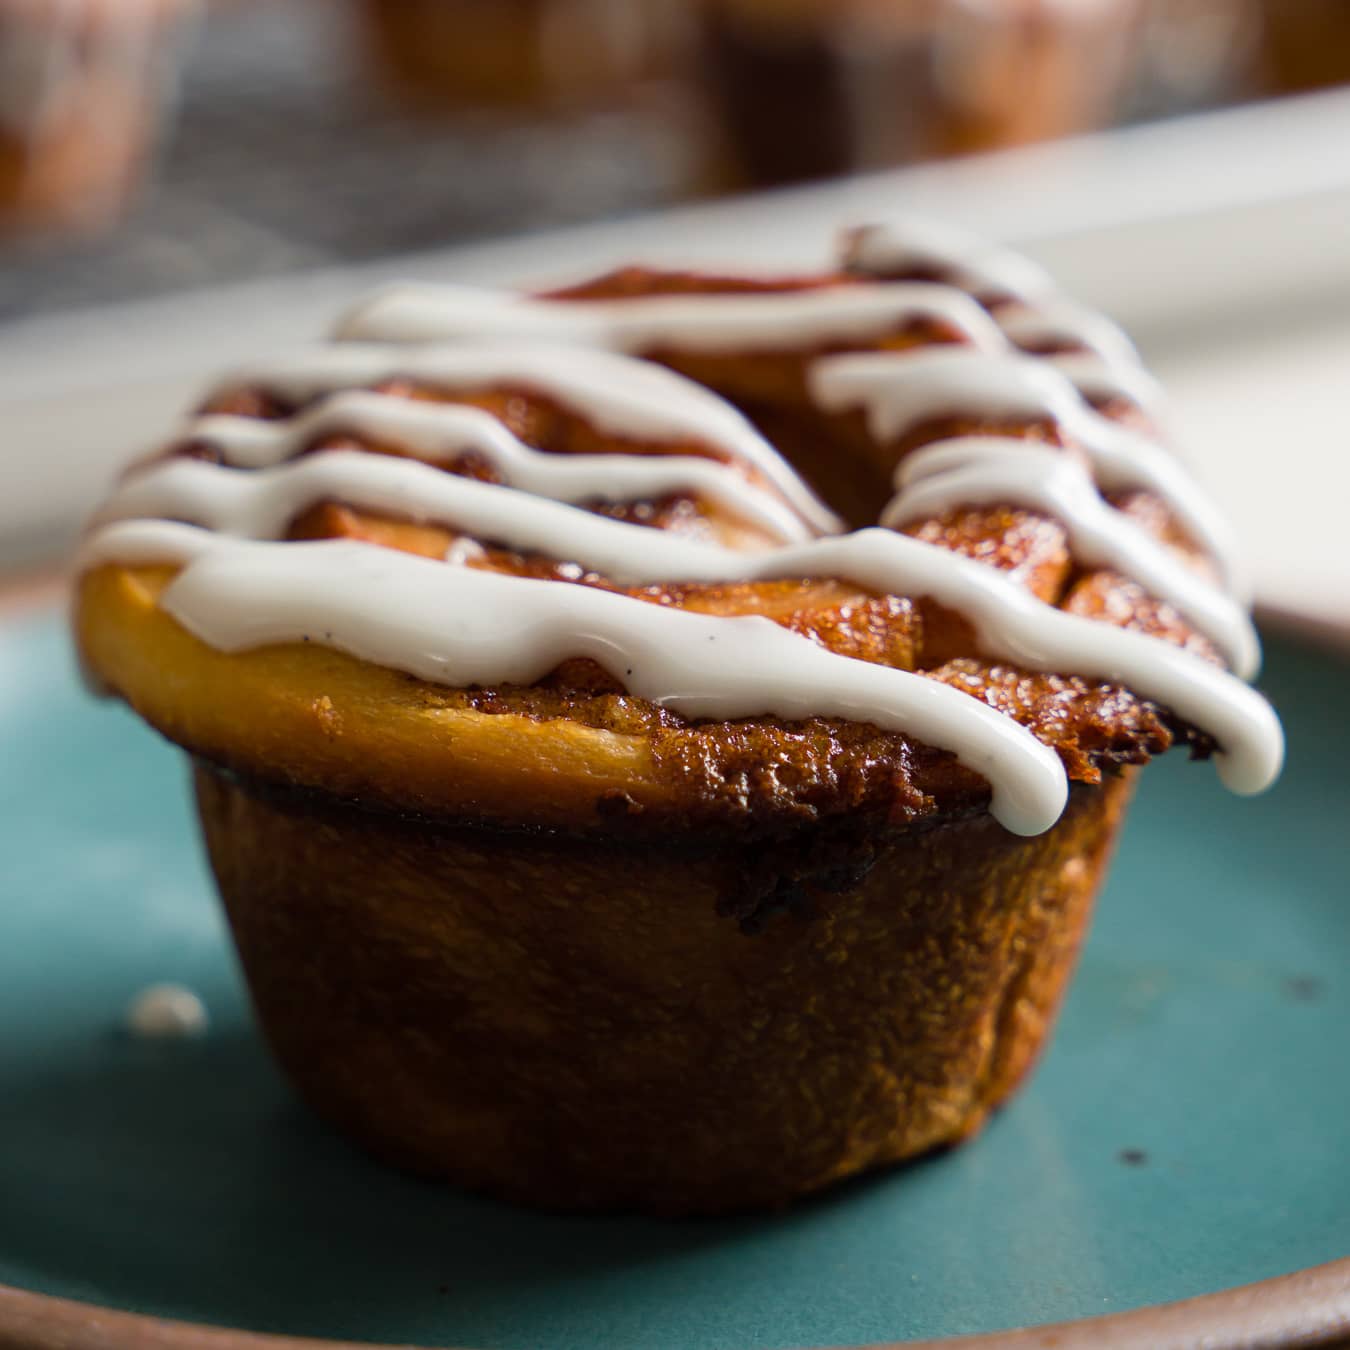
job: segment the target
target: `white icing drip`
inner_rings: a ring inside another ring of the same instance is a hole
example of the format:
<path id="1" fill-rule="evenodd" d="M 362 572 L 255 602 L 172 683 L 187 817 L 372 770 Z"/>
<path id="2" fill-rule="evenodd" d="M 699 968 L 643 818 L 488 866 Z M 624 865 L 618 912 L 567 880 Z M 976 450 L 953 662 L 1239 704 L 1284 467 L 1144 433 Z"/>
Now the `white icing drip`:
<path id="1" fill-rule="evenodd" d="M 1084 451 L 1102 488 L 1107 491 L 1143 489 L 1159 497 L 1191 537 L 1213 557 L 1231 588 L 1246 593 L 1229 527 L 1181 462 L 1148 438 L 1095 412 L 1081 399 L 1068 379 L 1041 360 L 1013 355 L 997 356 L 949 346 L 908 352 L 846 354 L 819 359 L 809 371 L 809 389 L 816 404 L 829 411 L 863 408 L 872 435 L 881 442 L 896 441 L 929 420 L 956 414 L 983 419 L 1052 420 Z"/>
<path id="2" fill-rule="evenodd" d="M 1064 299 L 1040 300 L 1034 305 L 1017 305 L 999 309 L 997 322 L 1009 340 L 1019 347 L 1034 348 L 1041 345 L 1063 344 L 1095 354 L 1111 369 L 1139 367 L 1140 361 L 1137 349 L 1123 330 L 1106 316 Z"/>
<path id="3" fill-rule="evenodd" d="M 592 500 L 630 502 L 678 493 L 696 494 L 765 531 L 781 543 L 802 541 L 815 534 L 779 495 L 750 481 L 736 466 L 696 456 L 616 454 L 558 454 L 538 451 L 519 440 L 494 415 L 473 406 L 429 402 L 364 391 L 346 391 L 330 396 L 282 422 L 223 415 L 199 416 L 186 429 L 184 437 L 216 448 L 228 464 L 250 468 L 276 465 L 327 437 L 344 434 L 395 447 L 418 458 L 440 462 L 471 451 L 491 465 L 510 486 L 564 503 Z"/>
<path id="4" fill-rule="evenodd" d="M 572 462 L 566 483 L 519 444 L 487 431 L 506 477 L 539 496 L 449 475 L 420 461 L 335 451 L 278 464 L 303 428 L 353 396 L 373 418 L 398 418 L 400 444 L 430 457 L 457 414 L 392 411 L 372 394 L 342 396 L 265 430 L 216 417 L 197 423 L 233 446 L 226 458 L 263 467 L 250 474 L 185 459 L 154 465 L 124 482 L 83 550 L 80 564 L 173 562 L 182 568 L 160 599 L 165 610 L 204 641 L 227 652 L 304 638 L 448 685 L 531 682 L 570 656 L 595 658 L 637 695 L 695 718 L 840 716 L 901 732 L 948 750 L 992 783 L 994 816 L 1019 834 L 1046 830 L 1061 811 L 1068 785 L 1057 757 L 1012 719 L 938 681 L 836 655 L 762 618 L 713 618 L 588 587 L 502 575 L 474 567 L 480 539 L 573 562 L 625 584 L 839 577 L 881 594 L 928 596 L 972 622 L 983 654 L 1022 667 L 1120 683 L 1172 710 L 1215 740 L 1223 780 L 1237 792 L 1261 791 L 1278 774 L 1284 747 L 1271 707 L 1233 676 L 1158 639 L 1061 612 L 1039 601 L 995 568 L 879 528 L 747 554 L 591 515 L 571 506 L 591 465 Z M 1142 486 L 1163 496 L 1195 539 L 1225 558 L 1224 534 L 1184 471 L 1147 439 L 1091 412 L 1072 391 L 1111 392 L 1152 409 L 1157 393 L 1119 329 L 1058 303 L 1045 276 L 1000 250 L 938 236 L 904 245 L 976 293 L 1016 296 L 1020 304 L 1000 307 L 1009 336 L 962 290 L 913 282 L 834 287 L 790 293 L 654 296 L 598 301 L 547 300 L 457 288 L 396 289 L 359 308 L 343 324 L 344 337 L 375 337 L 410 346 L 342 345 L 234 378 L 299 402 L 400 376 L 446 390 L 520 386 L 552 398 L 616 437 L 714 446 L 756 469 L 817 529 L 838 524 L 742 416 L 695 384 L 614 351 L 769 352 L 874 338 L 911 319 L 934 318 L 954 326 L 977 348 L 820 359 L 809 377 L 821 407 L 864 407 L 880 440 L 941 411 L 1055 419 L 1083 451 L 1106 488 Z M 1255 666 L 1255 637 L 1238 610 L 1099 497 L 1075 460 L 1016 439 L 963 439 L 912 455 L 888 519 L 937 513 L 943 503 L 1020 501 L 1060 517 L 1085 561 L 1119 569 L 1180 610 L 1242 670 Z M 306 505 L 328 498 L 464 530 L 446 564 L 352 542 L 270 543 Z M 1089 349 L 1032 362 L 1013 354 L 1010 344 L 1053 334 Z M 624 478 L 638 456 L 601 456 Z M 223 533 L 142 517 L 149 513 L 200 522 Z M 517 346 L 520 340 L 569 341 L 573 348 Z M 877 239 L 854 246 L 856 257 L 879 256 Z M 428 338 L 473 340 L 466 346 L 433 345 Z"/>
<path id="5" fill-rule="evenodd" d="M 993 316 L 1010 343 L 1033 346 L 1046 340 L 1072 342 L 1083 350 L 1043 357 L 1059 368 L 1086 397 L 1113 396 L 1124 398 L 1151 413 L 1162 406 L 1161 390 L 1143 368 L 1133 343 L 1116 323 L 1065 298 L 1045 271 L 1021 255 L 955 229 L 908 218 L 883 226 L 866 227 L 844 238 L 841 251 L 844 264 L 859 272 L 883 276 L 916 266 L 943 270 L 954 286 L 976 295 L 1011 296 L 1019 303 L 999 306 Z"/>
<path id="6" fill-rule="evenodd" d="M 1283 760 L 1283 732 L 1269 702 L 1237 678 L 1160 639 L 1096 622 L 1046 605 L 995 568 L 875 526 L 852 534 L 762 556 L 753 563 L 756 576 L 802 575 L 804 565 L 825 575 L 838 575 L 883 594 L 927 595 L 972 622 L 984 652 L 1028 670 L 1067 673 L 1119 683 L 1171 710 L 1215 739 L 1220 775 L 1230 790 L 1247 795 L 1265 790 L 1278 776 Z"/>
<path id="7" fill-rule="evenodd" d="M 111 525 L 93 536 L 84 553 L 85 567 L 102 560 L 176 563 L 183 567 L 159 599 L 163 609 L 202 641 L 226 653 L 307 639 L 447 686 L 534 682 L 567 658 L 591 658 L 618 677 L 633 694 L 692 718 L 733 719 L 772 714 L 791 720 L 835 716 L 922 738 L 947 750 L 991 783 L 993 816 L 1015 834 L 1037 834 L 1049 828 L 1063 811 L 1068 785 L 1058 757 L 1018 724 L 976 699 L 925 677 L 838 655 L 761 617 L 711 617 L 585 587 L 478 571 L 349 541 L 274 544 L 225 539 L 182 524 L 139 521 Z"/>
<path id="8" fill-rule="evenodd" d="M 817 287 L 795 291 L 661 295 L 584 300 L 538 298 L 516 293 L 452 286 L 406 285 L 392 287 L 358 306 L 338 324 L 339 338 L 402 342 L 522 339 L 584 345 L 637 354 L 660 349 L 717 354 L 788 350 L 825 342 L 876 338 L 910 322 L 932 320 L 950 326 L 974 344 L 990 348 L 1002 345 L 998 328 L 972 299 L 952 287 L 927 283 L 901 282 Z"/>
<path id="9" fill-rule="evenodd" d="M 1258 791 L 1275 776 L 1282 753 L 1277 724 L 1264 701 L 1232 676 L 1155 638 L 1112 628 L 1044 605 L 994 568 L 879 528 L 750 555 L 599 517 L 503 488 L 450 476 L 416 462 L 337 451 L 250 475 L 191 460 L 169 461 L 128 482 L 103 516 L 153 510 L 250 535 L 279 533 L 301 503 L 317 492 L 360 504 L 471 523 L 473 532 L 524 549 L 574 561 L 628 584 L 679 580 L 704 582 L 838 576 L 881 594 L 928 595 L 972 620 L 988 653 L 1034 669 L 1121 680 L 1141 695 L 1165 704 L 1212 736 L 1222 748 L 1224 780 L 1238 791 Z M 108 559 L 129 563 L 184 561 L 224 541 L 196 530 L 134 519 L 108 525 L 91 537 L 79 561 L 85 569 Z M 770 660 L 755 665 L 768 710 L 782 709 L 775 701 L 781 672 Z M 588 588 L 552 581 L 554 611 L 564 614 Z M 912 733 L 948 749 L 933 726 Z M 336 575 L 316 590 L 315 598 L 346 584 Z M 396 652 L 384 663 L 407 669 L 408 652 Z M 313 620 L 302 632 L 311 638 L 322 625 Z M 379 604 L 373 599 L 371 623 L 379 620 Z M 667 607 L 654 607 L 658 614 L 681 614 Z M 511 678 L 499 672 L 485 683 Z"/>
<path id="10" fill-rule="evenodd" d="M 896 303 L 892 295 L 930 297 L 934 291 L 964 302 L 966 331 L 982 350 L 962 356 L 1007 350 L 1008 341 L 996 338 L 986 317 L 973 321 L 974 304 L 951 287 L 911 282 L 787 293 L 629 297 L 606 301 L 542 300 L 516 294 L 452 287 L 398 287 L 360 306 L 342 325 L 343 335 L 400 340 L 516 335 L 541 336 L 632 350 L 659 347 L 744 350 L 756 342 L 789 345 L 844 335 L 844 327 Z M 1061 364 L 1068 381 L 1083 380 L 1085 388 L 1116 388 L 1147 404 L 1154 402 L 1130 340 L 1109 320 L 1055 297 L 1047 278 L 1017 254 L 922 226 L 908 226 L 904 231 L 864 230 L 854 242 L 854 263 L 863 266 L 902 254 L 953 269 L 957 282 L 1000 277 L 1000 291 L 1019 294 L 1025 302 L 1002 309 L 997 317 L 1012 342 L 1048 337 L 1071 340 L 1087 349 Z M 1137 486 L 1160 492 L 1195 539 L 1215 555 L 1231 583 L 1238 578 L 1226 526 L 1173 458 L 1138 439 L 1131 459 L 1121 452 L 1122 437 L 1088 422 L 1089 410 L 1077 408 L 1067 389 L 1046 390 L 1053 377 L 1041 359 L 1034 368 L 1047 371 L 1038 390 L 1023 389 L 1013 397 L 1025 407 L 1036 393 L 1055 402 L 1057 418 L 1071 418 L 1095 465 L 1115 476 L 1106 488 Z M 951 394 L 971 395 L 977 378 L 986 388 L 997 379 L 986 366 L 970 366 L 971 379 L 962 386 L 949 382 Z M 994 397 L 1008 398 L 1012 379 L 1002 379 Z M 1023 386 L 1034 379 L 1027 366 L 1020 372 Z"/>
<path id="11" fill-rule="evenodd" d="M 1076 417 L 1083 407 L 1071 385 L 1039 360 L 1007 354 L 990 354 L 957 347 L 932 347 L 910 351 L 849 353 L 819 358 L 808 371 L 808 388 L 815 404 L 832 412 L 863 408 L 872 436 L 884 442 L 899 439 L 926 421 L 951 416 L 1017 420 L 1052 419 L 1061 423 Z"/>
<path id="12" fill-rule="evenodd" d="M 909 217 L 902 226 L 867 226 L 847 233 L 842 240 L 842 262 L 853 270 L 884 276 L 922 269 L 939 270 L 961 289 L 981 295 L 1007 296 L 1025 301 L 1053 294 L 1056 288 L 1049 274 L 1031 259 L 945 225 Z"/>
<path id="13" fill-rule="evenodd" d="M 218 394 L 244 387 L 259 387 L 298 404 L 342 390 L 404 378 L 449 392 L 502 385 L 532 389 L 585 417 L 598 431 L 620 437 L 659 442 L 696 442 L 721 450 L 754 466 L 812 526 L 821 531 L 837 531 L 841 523 L 737 410 L 693 382 L 653 364 L 604 351 L 562 347 L 428 345 L 404 347 L 358 344 L 337 344 L 315 348 L 253 368 L 241 368 L 214 388 Z"/>
<path id="14" fill-rule="evenodd" d="M 517 550 L 580 563 L 626 585 L 666 580 L 719 580 L 734 574 L 748 555 L 696 542 L 665 531 L 618 521 L 504 487 L 446 473 L 417 461 L 350 451 L 336 450 L 246 474 L 191 459 L 167 460 L 151 466 L 122 483 L 96 517 L 96 522 L 157 518 L 183 521 L 233 536 L 263 540 L 280 538 L 295 517 L 319 501 L 336 500 L 358 508 L 454 527 L 483 541 L 499 542 Z"/>
<path id="15" fill-rule="evenodd" d="M 1096 401 L 1121 399 L 1140 409 L 1157 425 L 1166 419 L 1167 407 L 1166 395 L 1161 385 L 1142 365 L 1113 364 L 1103 359 L 1098 352 L 1076 351 L 1056 354 L 1040 358 L 1065 376 L 1085 399 Z"/>
<path id="16" fill-rule="evenodd" d="M 1012 505 L 1035 510 L 1063 524 L 1075 559 L 1088 566 L 1113 570 L 1139 583 L 1151 595 L 1175 608 L 1195 629 L 1209 639 L 1239 676 L 1250 678 L 1259 667 L 1259 643 L 1248 616 L 1227 596 L 1211 585 L 1129 518 L 1111 508 L 1100 496 L 1080 464 L 1062 452 L 1006 438 L 967 437 L 927 447 L 904 459 L 896 474 L 899 492 L 882 514 L 881 523 L 894 529 L 916 520 L 936 517 L 959 506 Z"/>

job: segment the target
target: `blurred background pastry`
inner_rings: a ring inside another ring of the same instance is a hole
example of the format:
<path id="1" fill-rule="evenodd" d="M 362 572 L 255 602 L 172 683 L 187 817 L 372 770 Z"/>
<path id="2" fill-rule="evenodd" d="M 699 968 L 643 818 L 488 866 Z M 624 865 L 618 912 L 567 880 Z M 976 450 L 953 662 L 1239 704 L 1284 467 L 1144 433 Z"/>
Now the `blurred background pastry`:
<path id="1" fill-rule="evenodd" d="M 1263 0 L 1261 11 L 1262 26 L 1260 54 L 1261 76 L 1266 86 L 1276 92 L 1300 91 L 1330 86 L 1350 80 L 1350 5 L 1343 0 Z"/>
<path id="2" fill-rule="evenodd" d="M 1140 0 L 1130 58 L 1132 69 L 1128 93 L 1118 113 L 1128 119 L 1165 116 L 1239 98 L 1252 86 L 1252 74 L 1261 33 L 1259 0 Z"/>
<path id="3" fill-rule="evenodd" d="M 7 231 L 99 226 L 114 217 L 140 181 L 152 156 L 190 7 L 186 0 L 0 0 L 0 227 Z"/>
<path id="4" fill-rule="evenodd" d="M 1097 127 L 1110 117 L 1127 73 L 1138 0 L 1087 0 L 1075 5 L 1046 0 L 729 0 L 707 0 L 703 68 L 733 163 L 745 181 L 760 183 L 810 179 L 942 154 L 1015 145 Z"/>
<path id="5" fill-rule="evenodd" d="M 375 66 L 391 89 L 426 106 L 452 108 L 586 105 L 622 97 L 648 81 L 671 73 L 692 13 L 686 0 L 361 0 L 363 28 Z"/>
<path id="6" fill-rule="evenodd" d="M 1013 146 L 1307 89 L 1350 74 L 1350 7 L 1337 0 L 205 0 L 202 31 L 176 76 L 190 0 L 0 0 L 0 220 L 42 235 L 44 250 L 0 246 L 0 316 L 39 312 L 371 259 L 642 211 L 679 201 Z M 172 142 L 163 134 L 168 91 L 182 84 Z M 154 193 L 134 194 L 153 168 Z"/>

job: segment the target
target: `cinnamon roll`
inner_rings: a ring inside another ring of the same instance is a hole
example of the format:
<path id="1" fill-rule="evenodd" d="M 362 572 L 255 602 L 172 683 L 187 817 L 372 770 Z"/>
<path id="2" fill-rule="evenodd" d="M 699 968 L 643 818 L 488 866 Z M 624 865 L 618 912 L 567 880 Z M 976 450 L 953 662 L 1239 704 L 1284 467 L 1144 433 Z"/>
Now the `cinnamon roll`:
<path id="1" fill-rule="evenodd" d="M 134 466 L 105 503 L 84 542 L 74 623 L 90 676 L 191 754 L 205 839 L 264 1031 L 302 1096 L 334 1123 L 396 1164 L 533 1205 L 701 1213 L 779 1204 L 847 1176 L 969 1137 L 1018 1084 L 1045 1042 L 1140 765 L 1178 744 L 1215 763 L 1231 789 L 1257 793 L 1278 774 L 1283 745 L 1274 712 L 1247 684 L 1260 656 L 1224 523 L 1164 445 L 1166 411 L 1120 330 L 1068 303 L 1030 264 L 950 233 L 911 226 L 853 233 L 830 274 L 776 279 L 631 269 L 543 296 L 410 286 L 375 295 L 344 318 L 335 342 L 229 375 L 162 451 Z"/>

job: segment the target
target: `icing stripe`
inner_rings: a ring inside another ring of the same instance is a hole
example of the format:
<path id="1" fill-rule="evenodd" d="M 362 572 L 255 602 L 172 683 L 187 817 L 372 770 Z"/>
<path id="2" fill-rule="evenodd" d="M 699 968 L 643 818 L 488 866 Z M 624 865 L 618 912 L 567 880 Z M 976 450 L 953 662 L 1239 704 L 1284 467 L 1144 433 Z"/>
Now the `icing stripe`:
<path id="1" fill-rule="evenodd" d="M 99 519 L 128 519 L 95 534 L 81 560 L 82 567 L 117 555 L 116 541 L 131 545 L 142 514 L 170 515 L 245 536 L 275 537 L 304 505 L 326 497 L 455 525 L 481 538 L 580 564 L 621 582 L 769 580 L 808 577 L 841 577 L 880 594 L 927 595 L 972 620 L 986 653 L 1030 668 L 1124 681 L 1136 693 L 1166 705 L 1215 738 L 1224 753 L 1225 780 L 1237 790 L 1256 791 L 1269 784 L 1282 755 L 1277 724 L 1264 701 L 1232 676 L 1159 640 L 1057 611 L 984 564 L 879 528 L 762 553 L 742 553 L 599 517 L 502 487 L 456 477 L 416 462 L 336 450 L 268 470 L 246 474 L 191 460 L 165 461 L 124 484 Z M 554 582 L 554 607 L 565 610 L 583 588 Z M 770 699 L 781 671 L 761 661 L 756 673 Z M 916 735 L 949 749 L 930 732 L 914 730 Z"/>
<path id="2" fill-rule="evenodd" d="M 1040 300 L 1033 305 L 1019 304 L 1001 308 L 996 317 L 1000 328 L 1015 346 L 1033 348 L 1037 346 L 1063 344 L 1094 354 L 1110 368 L 1137 366 L 1140 362 L 1139 354 L 1133 343 L 1121 328 L 1106 316 L 1064 299 Z"/>
<path id="3" fill-rule="evenodd" d="M 95 518 L 96 523 L 151 518 L 184 521 L 241 538 L 279 539 L 295 516 L 323 501 L 334 500 L 357 508 L 455 528 L 480 540 L 580 564 L 624 584 L 644 584 L 665 579 L 720 580 L 735 574 L 745 559 L 756 556 L 700 543 L 668 532 L 615 520 L 497 485 L 453 475 L 417 461 L 336 449 L 269 469 L 245 473 L 186 458 L 156 463 L 122 484 Z"/>
<path id="4" fill-rule="evenodd" d="M 360 305 L 340 321 L 336 335 L 345 340 L 400 342 L 504 340 L 511 338 L 585 345 L 639 355 L 658 349 L 716 354 L 790 350 L 831 341 L 874 339 L 918 321 L 935 321 L 949 326 L 976 345 L 993 348 L 1003 344 L 998 328 L 972 299 L 952 287 L 916 282 L 814 287 L 795 291 L 659 295 L 587 300 L 537 298 L 518 293 L 454 286 L 402 285 L 389 288 Z"/>
<path id="5" fill-rule="evenodd" d="M 1127 399 L 1150 413 L 1160 405 L 1160 390 L 1144 371 L 1133 343 L 1113 320 L 1068 300 L 1043 270 L 1014 251 L 921 220 L 909 219 L 855 230 L 843 240 L 842 262 L 855 272 L 884 277 L 918 266 L 942 271 L 953 286 L 977 296 L 1011 296 L 1016 303 L 994 306 L 992 316 L 1009 342 L 1030 347 L 1053 342 L 1070 342 L 1080 349 L 1048 358 L 1088 397 L 1110 396 Z"/>
<path id="6" fill-rule="evenodd" d="M 629 502 L 679 493 L 696 494 L 772 535 L 780 543 L 799 542 L 815 534 L 776 492 L 759 487 L 735 466 L 700 457 L 620 454 L 561 454 L 538 451 L 522 442 L 491 414 L 474 406 L 436 403 L 362 391 L 332 394 L 282 422 L 223 415 L 198 417 L 185 429 L 184 437 L 216 449 L 228 465 L 257 469 L 289 460 L 324 438 L 345 434 L 397 449 L 427 461 L 445 461 L 470 451 L 491 465 L 509 486 L 566 503 L 595 500 Z"/>
<path id="7" fill-rule="evenodd" d="M 959 348 L 936 348 L 912 352 L 843 354 L 818 360 L 809 373 L 809 388 L 816 405 L 830 411 L 862 408 L 872 435 L 882 442 L 898 440 L 933 418 L 957 415 L 981 420 L 1050 421 L 1056 423 L 1087 455 L 1099 484 L 1107 491 L 1143 489 L 1159 497 L 1194 540 L 1214 558 L 1229 585 L 1240 591 L 1245 589 L 1228 525 L 1178 459 L 1141 434 L 1101 416 L 1084 403 L 1068 380 L 1042 360 L 1018 356 L 996 356 Z"/>
<path id="8" fill-rule="evenodd" d="M 1057 756 L 1018 724 L 969 695 L 919 675 L 839 656 L 761 617 L 712 617 L 648 603 L 597 589 L 470 570 L 350 541 L 276 544 L 224 539 L 185 525 L 138 521 L 109 527 L 89 540 L 83 561 L 168 562 L 183 565 L 159 601 L 164 610 L 205 643 L 226 653 L 307 639 L 421 678 L 453 686 L 532 683 L 567 658 L 587 657 L 600 663 L 636 695 L 691 718 L 736 719 L 772 714 L 794 721 L 812 717 L 839 717 L 930 740 L 991 782 L 991 812 L 1007 829 L 1025 835 L 1043 832 L 1059 817 L 1067 797 L 1067 781 Z"/>
<path id="9" fill-rule="evenodd" d="M 1075 674 L 1120 684 L 1160 704 L 1213 737 L 1221 751 L 1217 756 L 1221 778 L 1231 790 L 1247 795 L 1266 790 L 1279 774 L 1284 754 L 1283 732 L 1272 708 L 1262 696 L 1234 676 L 1162 640 L 1064 612 L 1042 602 L 992 567 L 874 526 L 840 538 L 818 540 L 807 546 L 816 565 L 882 593 L 926 595 L 968 619 L 976 629 L 983 652 L 1024 669 Z M 787 565 L 788 555 L 805 550 L 786 550 L 771 556 Z"/>
<path id="10" fill-rule="evenodd" d="M 1055 293 L 1056 286 L 1048 273 L 1030 259 L 949 226 L 909 217 L 901 227 L 867 226 L 847 232 L 841 242 L 841 262 L 851 270 L 874 275 L 901 274 L 907 271 L 938 270 L 956 286 L 968 292 L 1030 300 Z"/>
<path id="11" fill-rule="evenodd" d="M 563 347 L 429 345 L 405 348 L 370 344 L 337 344 L 314 348 L 255 367 L 243 367 L 215 386 L 217 396 L 246 386 L 264 389 L 297 404 L 329 394 L 403 378 L 449 392 L 513 385 L 533 390 L 586 418 L 598 431 L 618 437 L 660 443 L 696 442 L 740 459 L 757 468 L 810 524 L 820 531 L 836 531 L 841 524 L 739 412 L 697 384 L 656 365 L 604 351 Z"/>
<path id="12" fill-rule="evenodd" d="M 1037 511 L 1063 524 L 1075 560 L 1089 567 L 1111 569 L 1140 584 L 1150 595 L 1173 606 L 1194 629 L 1208 638 L 1238 675 L 1250 679 L 1259 667 L 1259 643 L 1249 619 L 1241 609 L 1130 519 L 1105 504 L 1081 466 L 1063 452 L 1009 439 L 972 437 L 952 440 L 920 450 L 902 462 L 896 478 L 901 490 L 882 514 L 881 524 L 895 528 L 922 519 L 937 517 L 960 506 L 1013 505 Z"/>
<path id="13" fill-rule="evenodd" d="M 1155 424 L 1165 421 L 1167 413 L 1167 396 L 1160 383 L 1141 365 L 1114 364 L 1103 359 L 1099 353 L 1090 351 L 1055 353 L 1042 358 L 1071 381 L 1084 398 L 1095 401 L 1122 400 L 1140 409 Z"/>

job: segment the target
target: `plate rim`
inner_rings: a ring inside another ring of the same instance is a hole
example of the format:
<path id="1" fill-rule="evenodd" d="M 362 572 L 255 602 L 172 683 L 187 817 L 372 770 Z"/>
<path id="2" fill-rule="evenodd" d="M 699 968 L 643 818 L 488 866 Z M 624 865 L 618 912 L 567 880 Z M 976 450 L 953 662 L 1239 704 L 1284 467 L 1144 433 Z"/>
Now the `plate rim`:
<path id="1" fill-rule="evenodd" d="M 1255 1282 L 1178 1301 L 1052 1324 L 936 1340 L 870 1343 L 869 1350 L 1149 1350 L 1287 1350 L 1293 1347 L 1324 1347 L 1350 1344 L 1350 1261 L 1348 1257 Z M 158 1317 L 42 1294 L 0 1283 L 0 1350 L 411 1350 L 407 1347 L 266 1333 Z"/>

